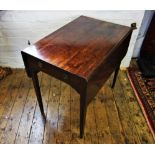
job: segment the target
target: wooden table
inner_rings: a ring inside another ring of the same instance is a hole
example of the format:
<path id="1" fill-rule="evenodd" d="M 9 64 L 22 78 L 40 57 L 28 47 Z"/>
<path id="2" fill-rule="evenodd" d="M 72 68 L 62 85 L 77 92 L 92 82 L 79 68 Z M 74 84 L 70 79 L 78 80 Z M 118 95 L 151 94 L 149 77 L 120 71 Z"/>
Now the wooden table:
<path id="1" fill-rule="evenodd" d="M 80 17 L 69 23 L 53 33 L 40 40 L 34 44 L 25 49 L 21 52 L 25 66 L 26 71 L 28 76 L 32 78 L 37 98 L 40 108 L 42 115 L 45 117 L 42 100 L 37 74 L 40 71 L 42 71 L 53 76 L 54 77 L 65 82 L 75 89 L 80 95 L 80 137 L 83 137 L 87 105 L 92 100 L 104 83 L 112 73 L 115 69 L 115 73 L 113 82 L 112 87 L 114 87 L 119 68 L 121 61 L 126 54 L 128 47 L 133 28 L 134 27 L 129 27 L 115 24 L 91 18 L 83 16 Z"/>

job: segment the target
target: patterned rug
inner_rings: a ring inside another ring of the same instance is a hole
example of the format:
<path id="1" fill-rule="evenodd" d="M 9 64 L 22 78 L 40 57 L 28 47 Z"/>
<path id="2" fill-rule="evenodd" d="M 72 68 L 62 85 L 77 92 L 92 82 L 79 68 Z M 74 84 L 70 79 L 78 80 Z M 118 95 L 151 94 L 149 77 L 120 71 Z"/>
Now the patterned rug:
<path id="1" fill-rule="evenodd" d="M 155 140 L 155 78 L 146 78 L 142 76 L 141 72 L 137 69 L 132 68 L 128 68 L 127 73 L 128 73 L 128 77 L 129 79 L 136 96 L 138 101 L 140 105 L 144 115 L 150 128 L 154 138 Z"/>
<path id="2" fill-rule="evenodd" d="M 4 79 L 6 76 L 12 73 L 12 70 L 10 68 L 6 67 L 0 67 L 0 80 Z"/>

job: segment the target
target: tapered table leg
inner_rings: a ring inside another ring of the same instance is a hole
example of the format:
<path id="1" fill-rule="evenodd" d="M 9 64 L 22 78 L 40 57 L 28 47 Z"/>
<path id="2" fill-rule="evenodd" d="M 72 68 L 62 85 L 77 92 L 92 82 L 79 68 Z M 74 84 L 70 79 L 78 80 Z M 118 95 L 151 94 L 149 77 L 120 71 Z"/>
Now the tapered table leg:
<path id="1" fill-rule="evenodd" d="M 39 83 L 38 79 L 37 74 L 38 73 L 34 72 L 32 74 L 32 79 L 35 91 L 37 98 L 41 113 L 45 121 L 46 121 L 46 117 L 44 111 L 42 99 L 40 90 Z"/>
<path id="2" fill-rule="evenodd" d="M 114 88 L 116 81 L 117 77 L 120 67 L 120 66 L 116 68 L 114 75 L 113 81 L 111 87 L 112 88 Z"/>
<path id="3" fill-rule="evenodd" d="M 83 138 L 84 133 L 84 129 L 86 116 L 86 110 L 87 106 L 86 99 L 86 93 L 84 93 L 80 95 L 80 138 Z"/>

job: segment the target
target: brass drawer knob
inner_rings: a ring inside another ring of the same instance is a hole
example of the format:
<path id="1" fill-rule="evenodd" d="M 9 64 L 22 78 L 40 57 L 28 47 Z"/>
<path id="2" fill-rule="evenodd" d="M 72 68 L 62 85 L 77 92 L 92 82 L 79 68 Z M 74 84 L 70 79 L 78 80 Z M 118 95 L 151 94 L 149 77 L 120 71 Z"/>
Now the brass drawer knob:
<path id="1" fill-rule="evenodd" d="M 68 79 L 68 75 L 66 74 L 64 74 L 64 78 L 63 76 L 64 80 L 66 80 Z"/>
<path id="2" fill-rule="evenodd" d="M 41 69 L 43 66 L 43 65 L 39 60 L 38 65 Z"/>

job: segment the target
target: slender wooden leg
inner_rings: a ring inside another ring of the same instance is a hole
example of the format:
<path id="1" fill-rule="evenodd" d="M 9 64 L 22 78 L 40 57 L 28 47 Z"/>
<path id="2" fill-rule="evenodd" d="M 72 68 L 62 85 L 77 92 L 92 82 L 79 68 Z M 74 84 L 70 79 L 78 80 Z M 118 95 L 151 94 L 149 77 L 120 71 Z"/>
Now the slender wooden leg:
<path id="1" fill-rule="evenodd" d="M 83 138 L 84 133 L 84 129 L 86 116 L 86 110 L 87 106 L 86 103 L 87 105 L 86 100 L 86 93 L 84 93 L 80 95 L 80 138 Z"/>
<path id="2" fill-rule="evenodd" d="M 40 90 L 39 83 L 38 79 L 37 74 L 36 72 L 33 72 L 31 76 L 32 76 L 32 79 L 35 91 L 37 98 L 41 113 L 45 121 L 46 121 L 46 117 L 44 111 L 42 99 Z"/>
<path id="3" fill-rule="evenodd" d="M 114 88 L 116 80 L 119 70 L 120 67 L 117 67 L 115 71 L 113 81 L 111 87 L 112 88 Z"/>

